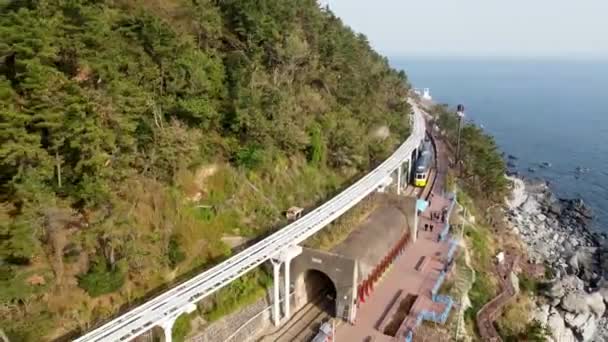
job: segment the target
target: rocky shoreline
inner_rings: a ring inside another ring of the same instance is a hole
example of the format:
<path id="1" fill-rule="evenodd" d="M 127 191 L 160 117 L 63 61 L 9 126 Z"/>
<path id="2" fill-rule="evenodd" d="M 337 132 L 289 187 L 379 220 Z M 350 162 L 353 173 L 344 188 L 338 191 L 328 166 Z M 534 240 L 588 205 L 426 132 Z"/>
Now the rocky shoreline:
<path id="1" fill-rule="evenodd" d="M 608 264 L 608 236 L 590 230 L 590 223 L 593 217 L 590 210 L 581 199 L 559 199 L 551 191 L 546 182 L 526 180 L 510 177 L 514 184 L 512 198 L 507 200 L 508 207 L 507 218 L 514 233 L 518 235 L 526 246 L 530 261 L 537 263 L 543 263 L 550 269 L 549 282 L 543 285 L 536 302 L 537 307 L 534 318 L 547 327 L 553 335 L 552 341 L 589 341 L 608 342 Z"/>

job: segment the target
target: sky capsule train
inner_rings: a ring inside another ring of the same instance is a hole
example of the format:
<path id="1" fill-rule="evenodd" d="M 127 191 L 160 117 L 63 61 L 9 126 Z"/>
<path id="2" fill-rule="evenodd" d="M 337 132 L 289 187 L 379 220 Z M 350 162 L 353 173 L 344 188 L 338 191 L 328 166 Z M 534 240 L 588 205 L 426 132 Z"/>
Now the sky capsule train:
<path id="1" fill-rule="evenodd" d="M 430 170 L 432 164 L 433 154 L 432 145 L 430 140 L 426 140 L 422 145 L 420 155 L 416 161 L 415 166 L 414 185 L 418 187 L 422 187 L 426 186 L 428 181 Z"/>

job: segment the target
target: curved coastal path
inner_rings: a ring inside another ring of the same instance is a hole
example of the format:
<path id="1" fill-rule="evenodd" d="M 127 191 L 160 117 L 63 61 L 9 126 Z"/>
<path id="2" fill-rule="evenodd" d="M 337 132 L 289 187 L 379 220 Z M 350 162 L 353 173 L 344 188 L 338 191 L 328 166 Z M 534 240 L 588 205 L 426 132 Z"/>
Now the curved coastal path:
<path id="1" fill-rule="evenodd" d="M 510 279 L 514 267 L 517 263 L 519 259 L 519 256 L 514 256 L 511 254 L 507 254 L 503 263 L 498 264 L 496 268 L 496 273 L 498 274 L 502 291 L 493 299 L 482 307 L 482 308 L 478 313 L 476 319 L 480 335 L 483 341 L 492 341 L 490 342 L 502 341 L 493 324 L 494 321 L 503 308 L 515 295 L 516 291 Z"/>

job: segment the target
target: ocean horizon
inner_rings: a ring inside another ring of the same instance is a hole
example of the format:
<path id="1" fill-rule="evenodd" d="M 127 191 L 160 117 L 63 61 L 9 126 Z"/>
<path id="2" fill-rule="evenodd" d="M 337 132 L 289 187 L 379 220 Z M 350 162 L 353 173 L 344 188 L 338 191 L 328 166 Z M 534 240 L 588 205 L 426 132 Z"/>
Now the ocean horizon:
<path id="1" fill-rule="evenodd" d="M 593 209 L 594 219 L 591 227 L 608 233 L 608 60 L 590 59 L 534 58 L 470 58 L 460 57 L 450 58 L 430 57 L 400 58 L 389 58 L 393 67 L 405 71 L 412 85 L 417 88 L 429 88 L 434 101 L 452 106 L 464 104 L 466 117 L 482 127 L 495 138 L 502 151 L 517 157 L 515 168 L 518 173 L 527 178 L 539 178 L 547 180 L 557 196 L 564 198 L 581 198 Z M 549 163 L 551 167 L 541 167 L 543 162 Z"/>

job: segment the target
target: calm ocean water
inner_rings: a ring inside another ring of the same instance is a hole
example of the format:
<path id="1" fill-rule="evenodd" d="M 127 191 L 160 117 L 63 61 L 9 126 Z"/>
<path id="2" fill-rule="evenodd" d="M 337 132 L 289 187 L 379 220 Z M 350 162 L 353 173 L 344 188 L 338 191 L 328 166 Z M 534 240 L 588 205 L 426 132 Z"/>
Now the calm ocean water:
<path id="1" fill-rule="evenodd" d="M 402 59 L 394 58 L 390 60 L 394 67 L 405 70 L 412 84 L 419 88 L 429 87 L 434 100 L 454 106 L 460 103 L 464 104 L 467 117 L 478 124 L 495 137 L 502 150 L 517 157 L 516 169 L 526 176 L 539 177 L 549 180 L 553 189 L 562 197 L 581 197 L 591 206 L 595 214 L 594 227 L 603 231 L 608 231 L 608 61 L 534 61 L 480 60 Z M 550 168 L 539 168 L 541 161 L 553 164 Z M 577 168 L 582 168 L 586 172 L 577 172 Z M 536 172 L 527 171 L 531 166 Z"/>

